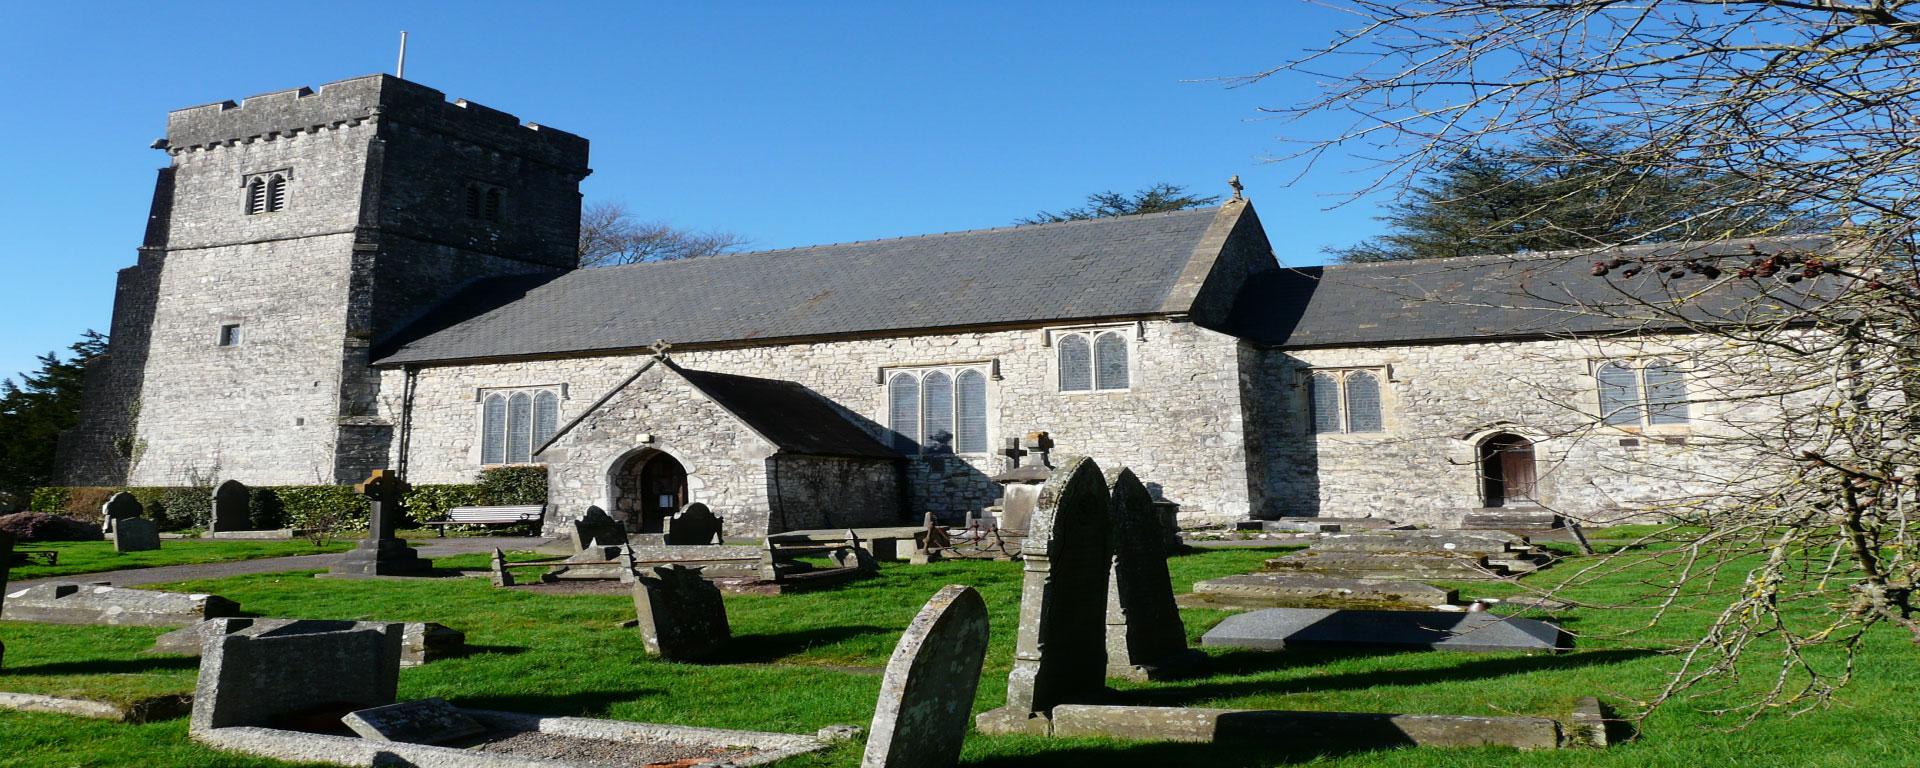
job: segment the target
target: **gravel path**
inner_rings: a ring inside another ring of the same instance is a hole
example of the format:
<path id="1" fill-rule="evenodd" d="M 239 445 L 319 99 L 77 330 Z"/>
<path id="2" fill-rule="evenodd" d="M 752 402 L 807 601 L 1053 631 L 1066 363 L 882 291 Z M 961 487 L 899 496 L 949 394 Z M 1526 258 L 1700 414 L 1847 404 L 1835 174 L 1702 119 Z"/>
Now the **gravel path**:
<path id="1" fill-rule="evenodd" d="M 343 554 L 327 553 L 214 563 L 165 566 L 70 575 L 8 582 L 8 591 L 51 582 L 106 582 L 114 586 L 129 586 L 244 575 L 318 569 L 330 567 Z M 410 541 L 426 558 L 488 552 L 497 547 L 503 549 L 530 549 L 547 541 L 538 537 L 452 537 Z"/>

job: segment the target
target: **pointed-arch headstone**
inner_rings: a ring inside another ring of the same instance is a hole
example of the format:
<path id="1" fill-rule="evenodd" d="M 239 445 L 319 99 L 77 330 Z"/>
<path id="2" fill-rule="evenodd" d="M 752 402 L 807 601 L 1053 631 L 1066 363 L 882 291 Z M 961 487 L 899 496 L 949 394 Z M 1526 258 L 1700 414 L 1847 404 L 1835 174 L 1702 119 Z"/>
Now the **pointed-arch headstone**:
<path id="1" fill-rule="evenodd" d="M 114 529 L 116 521 L 120 519 L 140 517 L 144 514 L 144 509 L 140 502 L 131 493 L 124 491 L 113 493 L 102 506 L 102 533 L 111 533 Z"/>
<path id="2" fill-rule="evenodd" d="M 666 521 L 663 540 L 666 545 L 706 545 L 723 543 L 722 534 L 722 521 L 703 503 L 693 502 L 686 505 Z"/>
<path id="3" fill-rule="evenodd" d="M 982 731 L 1001 733 L 1044 731 L 1051 708 L 1060 703 L 1085 703 L 1102 695 L 1106 673 L 1105 629 L 1106 601 L 1088 597 L 1106 594 L 1110 566 L 1109 493 L 1099 465 L 1087 457 L 1073 457 L 1061 463 L 1042 486 L 1023 551 L 1024 579 L 1013 669 L 1009 676 L 1007 706 L 979 715 L 979 725 Z"/>
<path id="4" fill-rule="evenodd" d="M 861 768 L 946 768 L 958 762 L 989 639 L 988 613 L 983 599 L 972 587 L 949 584 L 928 601 L 900 638 L 885 670 Z"/>
<path id="5" fill-rule="evenodd" d="M 236 480 L 229 479 L 216 486 L 212 493 L 212 509 L 210 530 L 215 532 L 251 530 L 248 487 Z"/>
<path id="6" fill-rule="evenodd" d="M 1135 680 L 1164 679 L 1189 672 L 1203 656 L 1187 647 L 1185 629 L 1176 605 L 1167 565 L 1163 525 L 1150 492 L 1131 470 L 1120 466 L 1105 472 L 1110 498 L 1111 562 L 1107 611 L 1107 675 Z"/>

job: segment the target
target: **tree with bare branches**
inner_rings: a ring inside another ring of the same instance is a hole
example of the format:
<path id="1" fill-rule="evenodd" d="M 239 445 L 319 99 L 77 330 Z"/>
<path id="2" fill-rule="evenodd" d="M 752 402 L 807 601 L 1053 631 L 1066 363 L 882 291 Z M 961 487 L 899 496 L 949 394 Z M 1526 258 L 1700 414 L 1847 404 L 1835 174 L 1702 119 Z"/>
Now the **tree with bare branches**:
<path id="1" fill-rule="evenodd" d="M 735 250 L 747 242 L 744 238 L 727 231 L 690 231 L 657 221 L 643 221 L 634 216 L 623 202 L 600 202 L 583 207 L 578 251 L 580 267 L 598 267 L 684 259 L 715 255 Z"/>
<path id="2" fill-rule="evenodd" d="M 1920 270 L 1915 262 L 1916 168 L 1920 153 L 1920 6 L 1904 2 L 1763 0 L 1620 2 L 1613 0 L 1348 0 L 1335 5 L 1354 21 L 1322 49 L 1231 82 L 1244 87 L 1277 78 L 1309 79 L 1319 87 L 1312 97 L 1267 108 L 1279 118 L 1350 116 L 1353 121 L 1328 134 L 1296 135 L 1286 158 L 1308 163 L 1338 148 L 1380 159 L 1353 194 L 1401 194 L 1468 157 L 1525 148 L 1523 164 L 1533 169 L 1579 164 L 1599 169 L 1559 193 L 1596 199 L 1603 188 L 1629 193 L 1660 179 L 1687 178 L 1701 185 L 1663 209 L 1639 211 L 1621 228 L 1562 229 L 1566 251 L 1523 258 L 1572 262 L 1619 300 L 1576 309 L 1640 322 L 1636 342 L 1691 349 L 1696 381 L 1688 405 L 1716 421 L 1699 429 L 1740 464 L 1712 489 L 1648 501 L 1639 510 L 1673 523 L 1568 579 L 1571 585 L 1636 573 L 1654 624 L 1683 612 L 1706 619 L 1694 640 L 1670 649 L 1680 661 L 1662 688 L 1644 700 L 1648 710 L 1677 697 L 1740 691 L 1739 702 L 1717 710 L 1746 717 L 1823 705 L 1846 684 L 1869 634 L 1891 627 L 1920 644 L 1915 598 L 1920 492 Z M 1775 248 L 1622 248 L 1806 232 L 1828 233 L 1815 247 L 1799 239 Z M 1574 125 L 1610 138 L 1601 147 L 1550 140 Z M 1478 222 L 1489 237 L 1518 215 Z M 1588 437 L 1600 436 L 1605 414 L 1591 414 Z"/>

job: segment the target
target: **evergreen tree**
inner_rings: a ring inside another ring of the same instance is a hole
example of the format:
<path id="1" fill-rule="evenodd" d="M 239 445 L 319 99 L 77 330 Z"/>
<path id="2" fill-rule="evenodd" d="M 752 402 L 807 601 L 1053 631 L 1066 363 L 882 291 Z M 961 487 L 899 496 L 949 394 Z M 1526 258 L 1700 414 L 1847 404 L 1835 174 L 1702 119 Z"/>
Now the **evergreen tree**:
<path id="1" fill-rule="evenodd" d="M 83 375 L 87 362 L 105 352 L 108 341 L 104 335 L 88 329 L 79 341 L 69 347 L 71 357 L 64 359 L 52 352 L 39 357 L 39 370 L 21 374 L 18 385 L 12 378 L 0 380 L 0 509 L 23 505 L 34 487 L 54 484 L 56 475 L 55 450 L 60 433 L 77 425 L 82 405 Z"/>
<path id="2" fill-rule="evenodd" d="M 1391 232 L 1350 247 L 1328 249 L 1344 263 L 1534 252 L 1634 243 L 1653 243 L 1779 233 L 1783 215 L 1733 202 L 1752 198 L 1735 181 L 1698 174 L 1654 171 L 1635 163 L 1635 151 L 1620 140 L 1581 125 L 1510 148 L 1469 152 L 1413 186 L 1408 196 L 1388 204 L 1386 214 L 1376 218 L 1391 225 Z"/>
<path id="3" fill-rule="evenodd" d="M 1188 194 L 1184 186 L 1161 182 L 1129 194 L 1108 191 L 1089 195 L 1085 206 L 1054 212 L 1040 211 L 1032 216 L 1016 220 L 1017 224 L 1036 224 L 1112 217 L 1182 210 L 1210 205 L 1218 202 L 1219 196 L 1199 196 Z"/>

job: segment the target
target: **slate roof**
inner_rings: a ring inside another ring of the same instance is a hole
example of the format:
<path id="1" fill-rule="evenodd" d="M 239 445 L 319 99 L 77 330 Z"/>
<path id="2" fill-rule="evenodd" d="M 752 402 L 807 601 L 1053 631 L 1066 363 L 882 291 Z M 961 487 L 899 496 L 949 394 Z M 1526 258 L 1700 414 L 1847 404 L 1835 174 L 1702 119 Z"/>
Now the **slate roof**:
<path id="1" fill-rule="evenodd" d="M 564 274 L 486 280 L 472 285 L 379 347 L 376 361 L 383 365 L 636 349 L 661 338 L 680 345 L 927 329 L 1147 316 L 1164 313 L 1163 305 L 1220 209 L 1213 207 L 1175 212 L 888 239 L 569 272 Z"/>
<path id="2" fill-rule="evenodd" d="M 668 361 L 668 365 L 695 387 L 784 452 L 820 456 L 898 459 L 900 455 L 843 416 L 824 399 L 796 382 L 686 369 Z"/>
<path id="3" fill-rule="evenodd" d="M 1762 291 L 1749 281 L 1734 282 L 1696 296 L 1710 281 L 1697 275 L 1670 281 L 1650 269 L 1628 278 L 1618 270 L 1603 278 L 1590 274 L 1595 260 L 1678 256 L 1735 257 L 1780 250 L 1816 250 L 1830 245 L 1826 238 L 1809 236 L 1555 252 L 1524 256 L 1505 255 L 1281 269 L 1254 276 L 1241 288 L 1230 323 L 1230 331 L 1254 342 L 1283 348 L 1374 345 L 1498 338 L 1533 338 L 1677 328 L 1683 324 L 1669 312 L 1691 321 L 1738 323 L 1806 299 L 1824 282 L 1771 283 Z"/>

